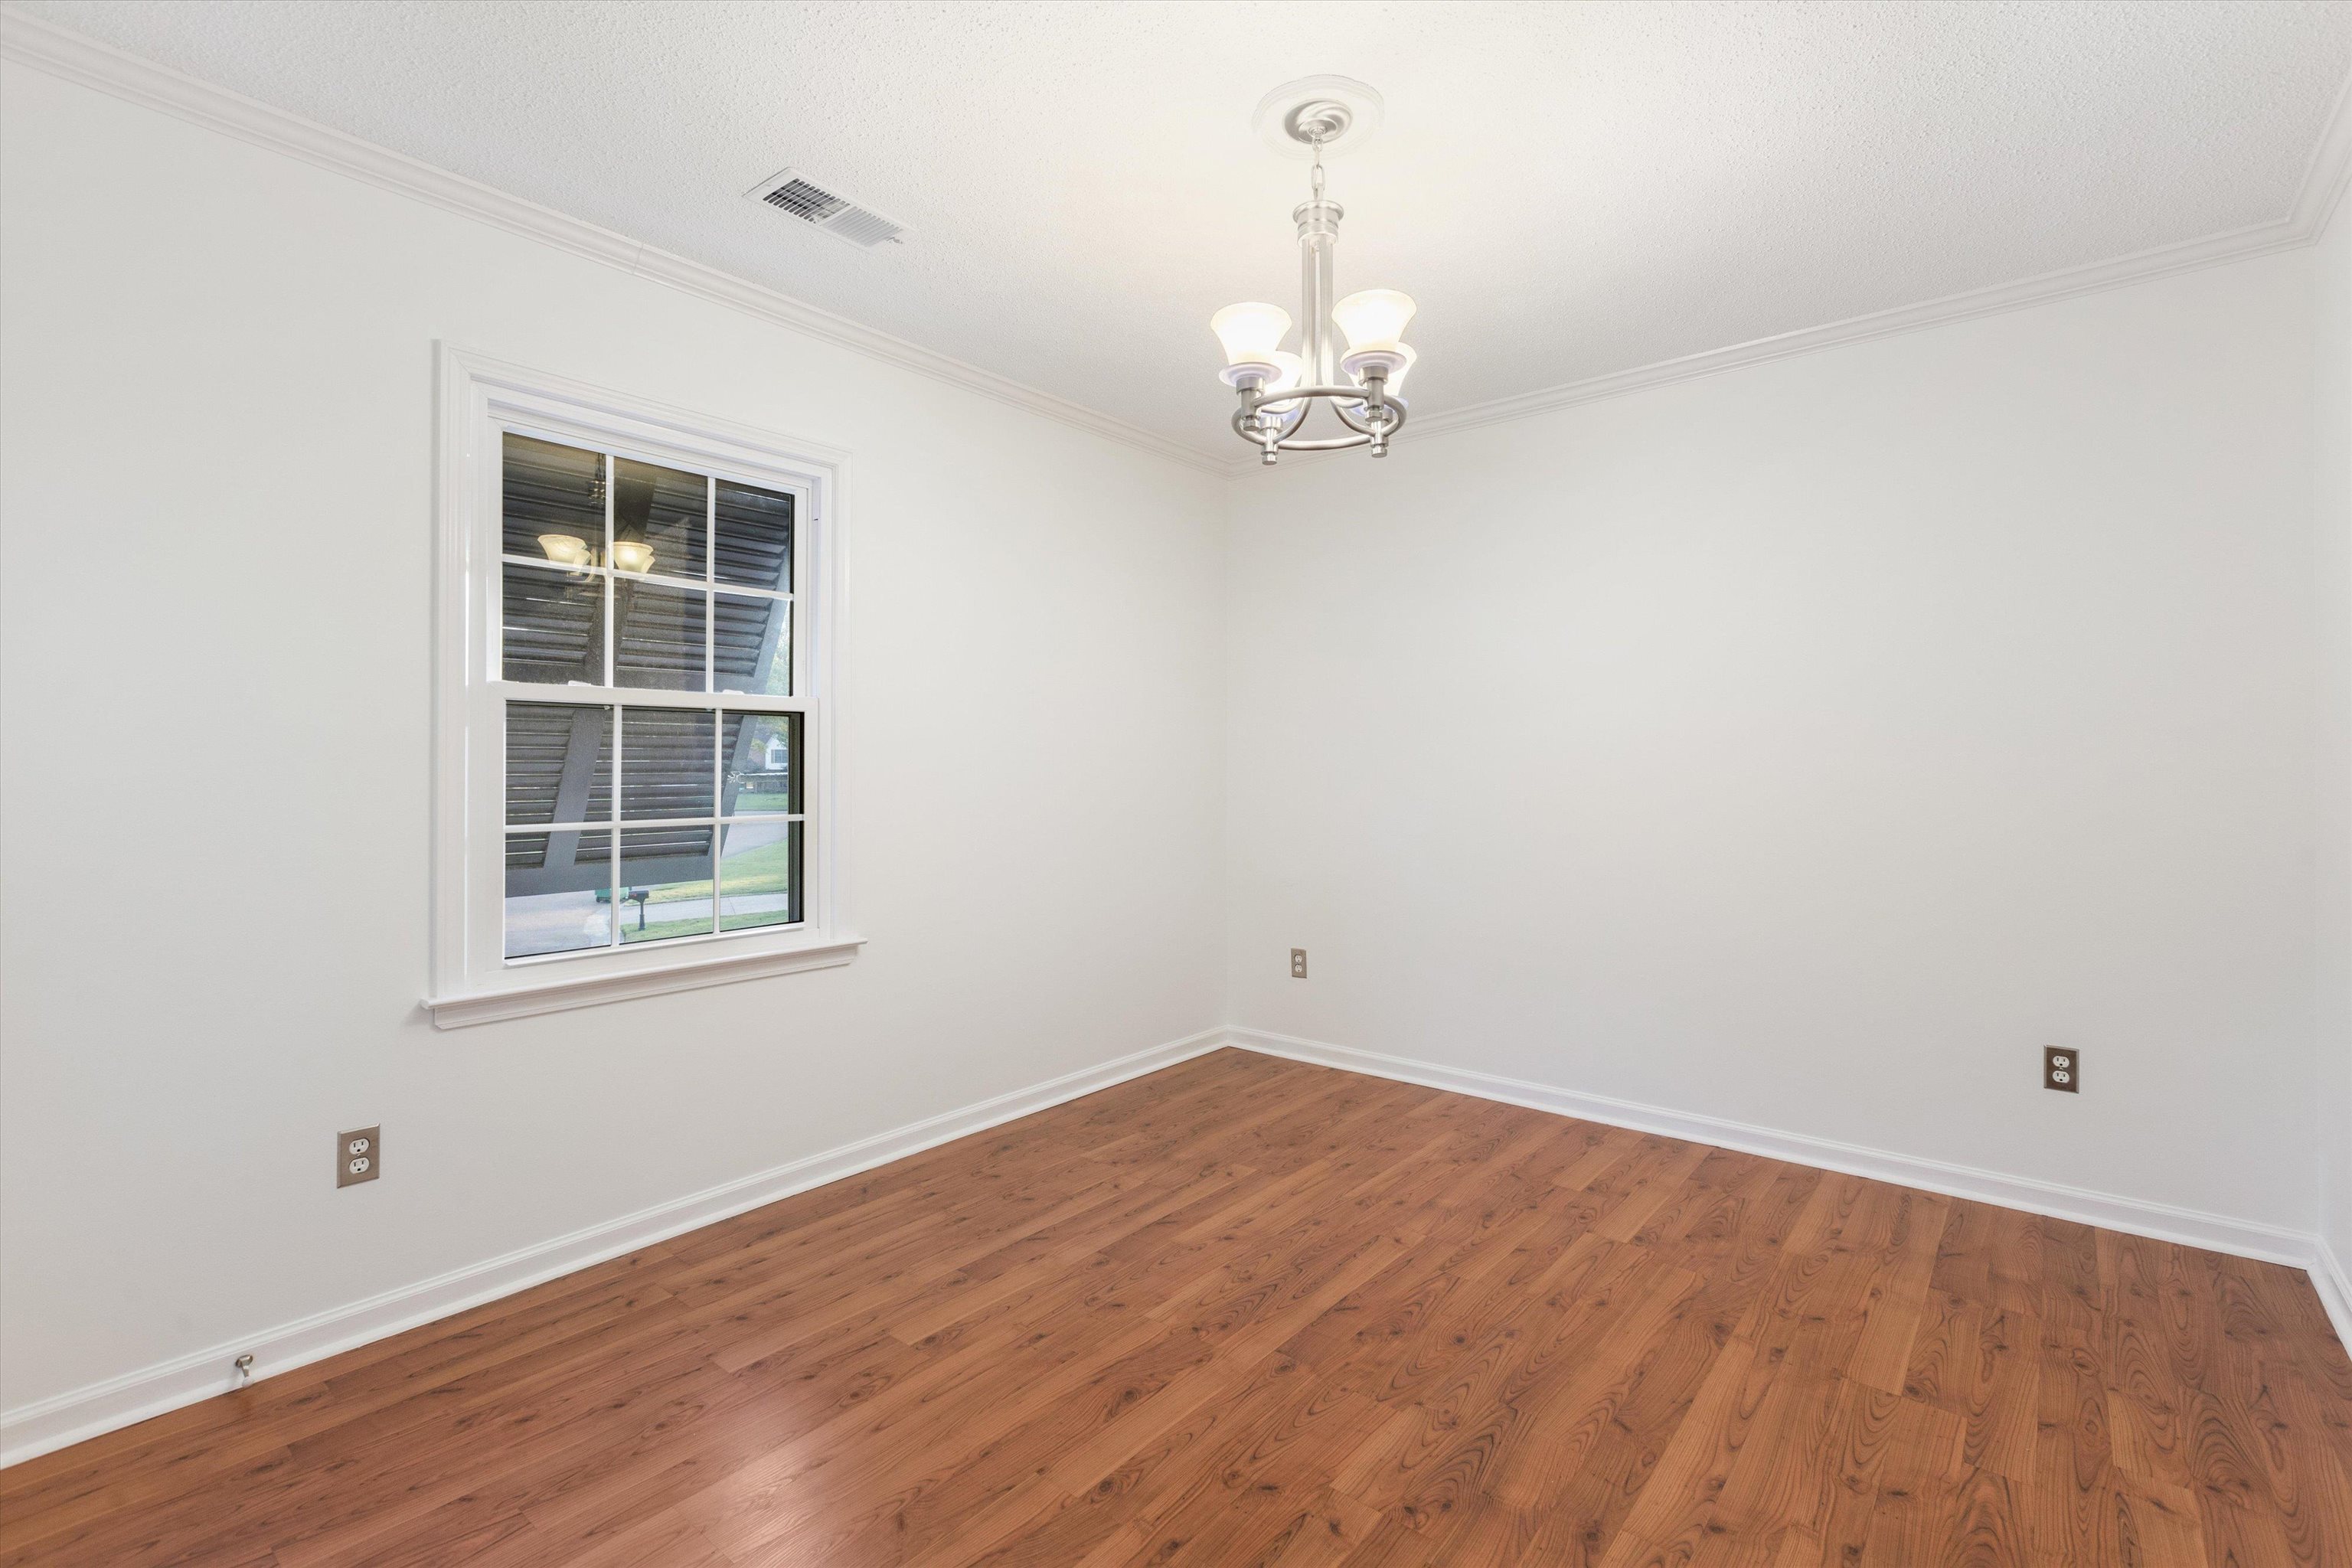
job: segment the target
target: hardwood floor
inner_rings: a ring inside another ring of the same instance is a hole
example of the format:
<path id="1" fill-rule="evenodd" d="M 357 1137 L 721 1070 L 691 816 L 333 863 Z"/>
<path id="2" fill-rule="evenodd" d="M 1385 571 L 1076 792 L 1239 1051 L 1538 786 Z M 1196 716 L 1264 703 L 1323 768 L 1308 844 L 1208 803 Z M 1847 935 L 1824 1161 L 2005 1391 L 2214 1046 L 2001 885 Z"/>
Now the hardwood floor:
<path id="1" fill-rule="evenodd" d="M 2305 1279 L 2294 1271 L 1668 1139 L 1251 1055 L 1223 1051 L 639 1252 L 458 1317 L 0 1473 L 0 1561 L 7 1563 L 884 1565 L 2352 1565 L 2352 1370 Z"/>

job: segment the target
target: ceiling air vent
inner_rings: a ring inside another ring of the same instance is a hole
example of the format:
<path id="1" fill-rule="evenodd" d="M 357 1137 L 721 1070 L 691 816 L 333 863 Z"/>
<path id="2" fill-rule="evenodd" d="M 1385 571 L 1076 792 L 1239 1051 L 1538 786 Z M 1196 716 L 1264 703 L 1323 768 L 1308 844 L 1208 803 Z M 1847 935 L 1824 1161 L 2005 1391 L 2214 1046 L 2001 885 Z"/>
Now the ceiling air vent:
<path id="1" fill-rule="evenodd" d="M 897 242 L 906 228 L 901 225 L 810 181 L 794 169 L 786 168 L 747 192 L 747 196 L 863 248 L 887 242 Z"/>

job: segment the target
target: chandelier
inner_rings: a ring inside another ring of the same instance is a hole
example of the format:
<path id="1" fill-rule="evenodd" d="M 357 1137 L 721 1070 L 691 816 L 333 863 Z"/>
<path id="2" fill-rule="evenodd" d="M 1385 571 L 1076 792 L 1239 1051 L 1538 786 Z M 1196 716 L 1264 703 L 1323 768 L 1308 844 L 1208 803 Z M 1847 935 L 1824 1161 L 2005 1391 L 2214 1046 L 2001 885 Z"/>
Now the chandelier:
<path id="1" fill-rule="evenodd" d="M 1275 465 L 1281 451 L 1323 451 L 1367 445 L 1374 458 L 1383 457 L 1409 411 L 1401 388 L 1417 355 L 1402 337 L 1417 307 L 1408 294 L 1379 288 L 1333 300 L 1333 262 L 1342 207 L 1325 195 L 1324 153 L 1361 141 L 1377 125 L 1381 100 L 1374 89 L 1344 78 L 1318 76 L 1277 88 L 1259 105 L 1255 123 L 1276 150 L 1310 162 L 1310 199 L 1294 210 L 1301 254 L 1301 335 L 1297 353 L 1282 347 L 1293 323 L 1288 311 L 1267 302 L 1227 305 L 1210 320 L 1228 361 L 1220 377 L 1238 396 L 1231 425 L 1237 435 L 1260 449 L 1264 465 Z M 1318 437 L 1301 434 L 1316 406 L 1325 407 L 1345 432 Z"/>

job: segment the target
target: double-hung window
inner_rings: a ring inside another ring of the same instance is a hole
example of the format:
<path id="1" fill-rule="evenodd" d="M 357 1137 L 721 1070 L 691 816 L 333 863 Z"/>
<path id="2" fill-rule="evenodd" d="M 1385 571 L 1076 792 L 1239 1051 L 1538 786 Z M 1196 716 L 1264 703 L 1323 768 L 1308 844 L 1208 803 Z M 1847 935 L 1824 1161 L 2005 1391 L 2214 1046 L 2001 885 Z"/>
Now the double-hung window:
<path id="1" fill-rule="evenodd" d="M 445 1026 L 845 961 L 856 950 L 835 921 L 827 687 L 838 544 L 838 457 L 445 352 L 440 827 L 436 868 L 434 1014 Z"/>

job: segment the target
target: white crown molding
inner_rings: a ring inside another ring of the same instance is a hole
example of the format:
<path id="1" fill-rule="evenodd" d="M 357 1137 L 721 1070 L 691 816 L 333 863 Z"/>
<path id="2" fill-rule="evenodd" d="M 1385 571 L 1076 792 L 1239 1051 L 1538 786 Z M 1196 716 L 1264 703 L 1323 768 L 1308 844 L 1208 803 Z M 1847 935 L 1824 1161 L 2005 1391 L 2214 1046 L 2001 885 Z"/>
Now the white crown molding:
<path id="1" fill-rule="evenodd" d="M 2309 244 L 2315 237 L 2284 220 L 1878 312 L 1429 416 L 1413 422 L 1421 435 L 1429 437 L 1518 419 L 1723 372 L 2033 307 Z"/>
<path id="2" fill-rule="evenodd" d="M 1727 371 L 2043 304 L 2314 244 L 2319 239 L 2352 182 L 2352 78 L 2347 78 L 2309 160 L 2295 201 L 2285 218 L 2100 261 L 1507 397 L 1412 417 L 1413 440 L 1520 419 Z M 1226 459 L 1229 477 L 1263 470 L 1262 462 L 1255 455 Z M 1330 460 L 1339 452 L 1291 456 L 1289 462 Z"/>
<path id="3" fill-rule="evenodd" d="M 1202 471 L 1224 473 L 1225 459 L 1118 418 L 876 330 L 775 290 L 442 169 L 0 5 L 0 57 L 546 244 Z"/>
<path id="4" fill-rule="evenodd" d="M 0 5 L 0 57 L 434 205 L 1201 470 L 1235 478 L 1264 467 L 1253 457 L 1224 458 L 866 326 L 765 287 L 515 196 Z M 2347 81 L 2315 150 L 2290 216 L 2271 223 L 1503 398 L 1415 417 L 1417 440 L 1517 419 L 1750 365 L 2048 302 L 2314 243 L 2352 182 L 2352 81 Z M 1290 462 L 1330 458 L 1334 454 L 1298 454 Z"/>
<path id="5" fill-rule="evenodd" d="M 2305 176 L 2288 222 L 2304 236 L 2304 243 L 2315 243 L 2326 229 L 2352 181 L 2352 78 L 2347 78 L 2306 166 Z"/>
<path id="6" fill-rule="evenodd" d="M 230 1390 L 234 1358 L 251 1352 L 257 1378 L 277 1375 L 687 1232 L 1166 1068 L 1225 1046 L 1225 1031 L 1220 1026 L 876 1135 L 482 1262 L 0 1414 L 0 1468 Z"/>
<path id="7" fill-rule="evenodd" d="M 1269 1032 L 1236 1027 L 1228 1030 L 1231 1044 L 1257 1052 L 1662 1135 L 2308 1270 L 2326 1302 L 2332 1288 L 2321 1282 L 2321 1243 L 2315 1236 L 2254 1222 L 1825 1139 Z M 2334 1321 L 2352 1346 L 2352 1313 L 2336 1311 Z M 2352 1300 L 2339 1276 L 2335 1289 Z"/>

